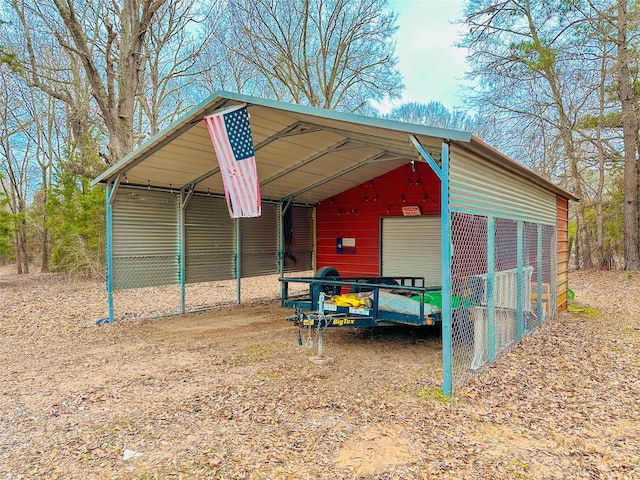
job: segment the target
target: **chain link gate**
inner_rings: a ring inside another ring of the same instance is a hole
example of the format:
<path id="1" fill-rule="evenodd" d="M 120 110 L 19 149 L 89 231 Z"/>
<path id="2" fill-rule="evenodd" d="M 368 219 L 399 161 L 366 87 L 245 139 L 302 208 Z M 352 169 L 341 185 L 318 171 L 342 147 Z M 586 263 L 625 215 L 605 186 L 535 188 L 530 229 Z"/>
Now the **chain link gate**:
<path id="1" fill-rule="evenodd" d="M 469 379 L 553 315 L 556 302 L 555 267 L 555 227 L 507 219 L 453 212 L 451 216 L 451 234 L 452 252 L 451 275 L 451 364 L 453 390 L 463 386 Z"/>

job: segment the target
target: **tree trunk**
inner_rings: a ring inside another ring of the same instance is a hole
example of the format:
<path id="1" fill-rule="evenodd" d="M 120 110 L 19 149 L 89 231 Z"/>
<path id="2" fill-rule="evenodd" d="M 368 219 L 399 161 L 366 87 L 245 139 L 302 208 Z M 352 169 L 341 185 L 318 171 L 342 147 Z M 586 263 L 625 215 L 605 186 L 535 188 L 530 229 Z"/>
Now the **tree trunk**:
<path id="1" fill-rule="evenodd" d="M 617 37 L 616 41 L 618 66 L 617 70 L 618 76 L 618 94 L 621 106 L 624 152 L 624 185 L 623 189 L 624 199 L 624 270 L 634 270 L 638 268 L 639 261 L 638 242 L 638 178 L 636 155 L 636 139 L 638 130 L 635 112 L 635 101 L 629 65 L 627 30 L 627 19 L 628 15 L 626 2 L 619 1 L 617 5 Z"/>
<path id="2" fill-rule="evenodd" d="M 48 224 L 47 206 L 48 202 L 48 193 L 49 185 L 47 173 L 47 169 L 41 166 L 42 180 L 42 241 L 41 248 L 42 246 L 41 265 L 41 272 L 46 273 L 50 272 L 50 238 Z"/>
<path id="3" fill-rule="evenodd" d="M 604 240 L 603 209 L 603 195 L 605 184 L 605 165 L 606 155 L 602 139 L 603 120 L 605 115 L 605 102 L 606 56 L 603 50 L 601 59 L 600 72 L 600 82 L 598 90 L 599 103 L 598 120 L 598 124 L 596 130 L 596 145 L 598 161 L 598 183 L 596 193 L 596 203 L 595 207 L 596 215 L 597 243 L 597 254 L 598 264 L 600 268 L 605 268 L 605 261 L 607 268 L 611 268 L 609 259 L 605 257 Z"/>
<path id="4" fill-rule="evenodd" d="M 21 227 L 20 236 L 21 234 L 21 246 L 22 250 L 23 268 L 23 273 L 28 274 L 29 272 L 29 260 L 27 246 L 27 240 L 26 223 L 27 222 L 23 221 Z"/>
<path id="5" fill-rule="evenodd" d="M 565 154 L 568 160 L 572 179 L 574 184 L 574 192 L 577 197 L 582 200 L 582 180 L 578 166 L 579 161 L 573 134 L 574 124 L 569 117 L 560 85 L 560 79 L 555 60 L 550 61 L 546 60 L 533 65 L 535 69 L 543 76 L 550 88 L 558 116 L 558 127 L 561 137 Z M 590 239 L 585 218 L 585 208 L 584 201 L 580 201 L 577 206 L 578 225 L 579 231 L 578 239 L 583 259 L 582 266 L 586 269 L 593 268 L 592 252 Z M 539 58 L 554 58 L 544 41 L 540 39 L 537 28 L 533 19 L 530 5 L 526 1 L 527 7 L 526 12 L 530 34 L 534 48 L 539 54 Z"/>
<path id="6" fill-rule="evenodd" d="M 17 229 L 14 233 L 14 248 L 16 264 L 16 273 L 19 275 L 23 274 L 22 249 L 20 243 L 21 243 L 19 231 Z"/>

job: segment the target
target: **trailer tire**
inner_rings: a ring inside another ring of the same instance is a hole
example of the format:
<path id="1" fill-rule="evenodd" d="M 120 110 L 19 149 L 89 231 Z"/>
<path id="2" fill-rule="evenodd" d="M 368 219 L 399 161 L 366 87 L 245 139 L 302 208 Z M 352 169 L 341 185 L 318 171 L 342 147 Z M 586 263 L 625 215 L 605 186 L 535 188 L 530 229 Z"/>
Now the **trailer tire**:
<path id="1" fill-rule="evenodd" d="M 312 298 L 316 298 L 321 291 L 330 296 L 336 295 L 340 295 L 341 291 L 341 286 L 325 285 L 313 285 L 311 295 L 312 293 Z M 340 275 L 337 269 L 331 266 L 325 266 L 318 269 L 316 273 L 315 278 L 321 278 L 328 279 L 334 277 L 339 277 Z"/>
<path id="2" fill-rule="evenodd" d="M 336 277 L 340 276 L 339 273 L 335 267 L 329 266 L 325 266 L 317 270 L 315 277 L 316 278 Z"/>

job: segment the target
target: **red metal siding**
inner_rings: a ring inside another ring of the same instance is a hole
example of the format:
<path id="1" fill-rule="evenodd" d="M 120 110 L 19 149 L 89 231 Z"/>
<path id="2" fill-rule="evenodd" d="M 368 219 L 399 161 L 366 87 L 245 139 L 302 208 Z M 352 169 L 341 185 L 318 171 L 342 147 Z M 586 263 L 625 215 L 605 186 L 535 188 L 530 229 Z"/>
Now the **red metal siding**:
<path id="1" fill-rule="evenodd" d="M 569 253 L 568 248 L 568 200 L 558 196 L 557 199 L 557 311 L 560 312 L 567 309 L 568 270 Z"/>
<path id="2" fill-rule="evenodd" d="M 317 204 L 317 218 L 316 222 L 317 234 L 317 268 L 332 265 L 343 275 L 380 275 L 380 217 L 402 216 L 402 206 L 419 206 L 423 215 L 440 215 L 440 181 L 426 163 L 416 162 L 414 171 L 409 163 L 384 175 L 365 182 L 358 186 Z M 336 238 L 355 238 L 355 253 L 336 253 Z"/>

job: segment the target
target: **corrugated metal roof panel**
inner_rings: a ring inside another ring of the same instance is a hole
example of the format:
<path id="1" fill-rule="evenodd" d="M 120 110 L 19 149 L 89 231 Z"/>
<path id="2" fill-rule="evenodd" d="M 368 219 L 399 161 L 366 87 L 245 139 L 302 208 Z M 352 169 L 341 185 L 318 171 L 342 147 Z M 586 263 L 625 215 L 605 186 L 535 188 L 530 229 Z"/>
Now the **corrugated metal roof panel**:
<path id="1" fill-rule="evenodd" d="M 497 164 L 506 169 L 518 169 L 518 164 L 485 144 L 468 133 L 315 108 L 225 92 L 220 92 L 213 95 L 94 180 L 93 185 L 126 173 L 128 181 L 134 184 L 165 188 L 182 188 L 197 181 L 196 190 L 220 194 L 224 193 L 215 155 L 203 117 L 220 108 L 245 102 L 248 106 L 254 143 L 257 147 L 256 160 L 259 179 L 266 182 L 261 188 L 264 198 L 275 200 L 288 198 L 297 192 L 303 192 L 304 201 L 314 203 L 359 184 L 364 180 L 387 172 L 412 159 L 419 159 L 418 153 L 409 139 L 409 134 L 415 135 L 436 161 L 439 161 L 442 141 L 467 142 L 466 148 L 489 157 Z M 571 199 L 570 194 L 543 179 L 531 177 L 536 183 Z M 365 161 L 376 156 L 400 160 L 361 165 Z M 343 143 L 349 146 L 348 150 L 322 153 Z M 322 179 L 330 180 L 331 186 L 319 184 Z M 520 172 L 526 176 L 527 170 L 522 167 Z M 344 172 L 339 178 L 335 177 L 336 172 Z"/>

